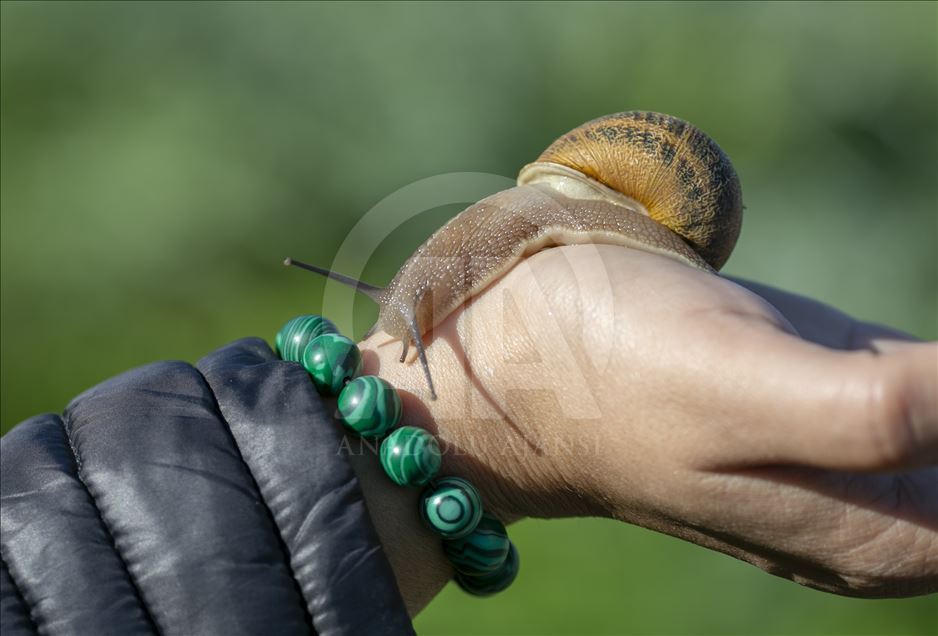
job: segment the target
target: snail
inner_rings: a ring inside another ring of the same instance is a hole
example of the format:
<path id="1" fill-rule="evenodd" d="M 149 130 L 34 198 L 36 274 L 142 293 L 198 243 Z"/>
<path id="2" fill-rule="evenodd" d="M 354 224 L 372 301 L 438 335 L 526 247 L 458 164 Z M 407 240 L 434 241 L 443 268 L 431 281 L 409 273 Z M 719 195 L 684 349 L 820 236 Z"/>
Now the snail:
<path id="1" fill-rule="evenodd" d="M 703 271 L 716 272 L 727 260 L 738 236 L 742 218 L 741 189 L 733 165 L 716 143 L 693 125 L 669 115 L 650 112 L 624 112 L 598 118 L 576 128 L 556 140 L 533 162 L 521 168 L 516 187 L 491 195 L 461 212 L 430 236 L 404 264 L 386 288 L 376 287 L 331 271 L 287 258 L 284 264 L 302 267 L 351 286 L 379 303 L 379 318 L 368 334 L 381 330 L 402 342 L 402 363 L 412 342 L 416 347 L 432 399 L 436 397 L 422 336 L 469 299 L 486 288 L 524 258 L 549 247 L 588 243 L 620 245 L 665 255 Z"/>

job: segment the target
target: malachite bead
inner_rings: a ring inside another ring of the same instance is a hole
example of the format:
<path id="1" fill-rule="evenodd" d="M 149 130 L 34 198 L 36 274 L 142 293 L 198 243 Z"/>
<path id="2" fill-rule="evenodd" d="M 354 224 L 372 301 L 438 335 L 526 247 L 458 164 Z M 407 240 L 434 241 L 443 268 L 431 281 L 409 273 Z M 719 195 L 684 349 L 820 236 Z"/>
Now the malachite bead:
<path id="1" fill-rule="evenodd" d="M 445 539 L 458 539 L 471 533 L 479 523 L 483 509 L 480 495 L 474 486 L 466 480 L 459 477 L 449 476 L 432 482 L 422 494 L 420 504 L 420 513 L 427 525 Z"/>
<path id="2" fill-rule="evenodd" d="M 455 569 L 459 572 L 473 576 L 479 576 L 494 572 L 502 566 L 509 553 L 510 541 L 504 526 L 496 517 L 484 512 L 475 530 L 463 538 L 443 541 L 444 551 Z"/>
<path id="3" fill-rule="evenodd" d="M 382 443 L 380 449 L 380 463 L 391 480 L 402 486 L 422 486 L 435 476 L 441 465 L 441 455 L 438 443 L 432 435 L 423 429 L 411 426 L 404 426 L 393 431 Z"/>
<path id="4" fill-rule="evenodd" d="M 400 398 L 395 388 L 383 379 L 375 376 L 361 376 L 348 383 L 338 396 L 337 404 L 338 414 L 342 422 L 348 427 L 363 437 L 380 437 L 397 424 L 401 417 L 402 407 Z"/>
<path id="5" fill-rule="evenodd" d="M 477 576 L 469 575 L 457 572 L 455 578 L 458 585 L 467 593 L 477 596 L 487 596 L 501 592 L 511 585 L 517 576 L 520 565 L 519 555 L 513 543 L 509 543 L 509 551 L 507 557 L 501 566 L 493 572 Z"/>
<path id="6" fill-rule="evenodd" d="M 339 333 L 334 324 L 324 317 L 316 315 L 300 315 L 288 321 L 275 336 L 275 345 L 278 355 L 284 360 L 299 362 L 306 347 L 311 340 L 323 334 L 330 333 Z"/>
<path id="7" fill-rule="evenodd" d="M 317 390 L 322 394 L 335 395 L 341 391 L 346 382 L 352 379 L 361 371 L 362 359 L 360 351 L 354 342 L 343 336 L 331 333 L 318 336 L 310 341 L 304 350 L 301 361 L 304 367 L 308 371 Z"/>

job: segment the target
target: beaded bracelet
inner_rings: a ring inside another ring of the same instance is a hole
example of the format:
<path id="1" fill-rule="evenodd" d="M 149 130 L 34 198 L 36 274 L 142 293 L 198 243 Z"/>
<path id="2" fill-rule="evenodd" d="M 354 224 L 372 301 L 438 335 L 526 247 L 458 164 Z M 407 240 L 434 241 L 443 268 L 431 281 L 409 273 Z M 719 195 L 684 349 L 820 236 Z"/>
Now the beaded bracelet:
<path id="1" fill-rule="evenodd" d="M 324 317 L 313 315 L 302 315 L 288 321 L 275 336 L 276 350 L 281 359 L 300 363 L 307 371 L 320 395 L 337 396 L 337 416 L 346 429 L 364 438 L 383 438 L 379 452 L 380 463 L 388 477 L 399 486 L 424 487 L 419 500 L 419 514 L 426 524 L 442 538 L 443 550 L 455 570 L 455 581 L 465 591 L 476 596 L 487 596 L 504 590 L 515 580 L 519 569 L 518 553 L 504 526 L 498 519 L 484 511 L 479 493 L 469 481 L 457 476 L 436 477 L 442 463 L 438 441 L 427 430 L 412 426 L 397 426 L 403 413 L 401 400 L 394 386 L 376 376 L 360 376 L 362 357 L 356 343 L 340 334 L 334 324 Z"/>

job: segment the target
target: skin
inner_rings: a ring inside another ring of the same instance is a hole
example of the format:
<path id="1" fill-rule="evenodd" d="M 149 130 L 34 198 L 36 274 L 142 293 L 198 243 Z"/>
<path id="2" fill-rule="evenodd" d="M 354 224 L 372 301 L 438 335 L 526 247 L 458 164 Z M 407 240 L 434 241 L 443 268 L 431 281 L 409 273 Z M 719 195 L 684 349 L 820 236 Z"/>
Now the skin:
<path id="1" fill-rule="evenodd" d="M 444 449 L 443 473 L 467 477 L 479 488 L 487 508 L 508 523 L 526 517 L 605 516 L 664 532 L 747 561 L 774 575 L 836 594 L 867 597 L 908 596 L 938 591 L 938 344 L 918 342 L 893 330 L 859 322 L 820 303 L 757 284 L 723 278 L 652 253 L 611 245 L 579 245 L 548 249 L 525 260 L 426 335 L 440 399 L 430 402 L 419 364 L 398 362 L 400 343 L 380 331 L 361 343 L 367 373 L 377 373 L 398 387 L 404 401 L 404 423 L 425 427 L 436 435 Z M 417 491 L 394 486 L 383 474 L 372 451 L 352 454 L 372 514 L 412 616 L 419 612 L 452 576 L 436 538 L 421 526 L 416 511 Z"/>
<path id="2" fill-rule="evenodd" d="M 524 258 L 554 245 L 609 244 L 666 254 L 707 271 L 719 270 L 730 254 L 738 236 L 743 215 L 739 180 L 729 159 L 712 139 L 689 123 L 661 113 L 632 111 L 609 115 L 587 122 L 554 141 L 535 162 L 521 169 L 517 187 L 492 195 L 463 211 L 432 235 L 404 264 L 384 291 L 310 265 L 300 265 L 355 287 L 379 302 L 379 317 L 373 331 L 382 331 L 402 342 L 402 361 L 412 342 L 416 346 L 431 398 L 437 399 L 422 335 L 445 319 L 457 307 L 478 294 Z"/>

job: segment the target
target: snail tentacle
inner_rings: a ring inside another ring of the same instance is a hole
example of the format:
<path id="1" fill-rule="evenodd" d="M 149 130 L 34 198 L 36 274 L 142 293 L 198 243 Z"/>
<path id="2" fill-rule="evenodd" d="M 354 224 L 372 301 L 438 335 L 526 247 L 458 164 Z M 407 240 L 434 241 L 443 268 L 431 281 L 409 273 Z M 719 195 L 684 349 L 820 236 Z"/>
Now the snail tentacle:
<path id="1" fill-rule="evenodd" d="M 405 317 L 408 323 L 414 343 L 417 349 L 419 358 L 429 389 L 432 400 L 436 400 L 437 396 L 431 374 L 420 329 L 417 324 L 416 311 L 411 311 L 409 316 Z M 419 303 L 424 294 L 419 294 L 414 303 L 415 307 Z M 404 352 L 406 353 L 406 339 Z"/>
<path id="2" fill-rule="evenodd" d="M 402 349 L 399 361 L 401 364 L 405 361 L 409 348 L 410 343 L 409 339 L 403 339 L 402 342 Z"/>
<path id="3" fill-rule="evenodd" d="M 288 257 L 283 260 L 284 266 L 294 266 L 318 274 L 346 285 L 363 294 L 380 304 L 384 294 L 385 288 L 375 286 L 331 270 L 306 263 Z"/>

